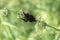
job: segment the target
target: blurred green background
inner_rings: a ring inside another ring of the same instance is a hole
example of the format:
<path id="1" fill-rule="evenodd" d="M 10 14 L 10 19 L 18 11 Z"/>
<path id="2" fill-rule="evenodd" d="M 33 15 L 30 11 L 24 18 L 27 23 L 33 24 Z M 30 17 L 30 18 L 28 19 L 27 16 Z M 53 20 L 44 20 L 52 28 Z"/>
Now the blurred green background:
<path id="1" fill-rule="evenodd" d="M 60 0 L 0 0 L 0 40 L 60 40 L 60 31 L 58 31 L 60 29 Z M 18 12 L 19 12 L 19 10 L 21 10 L 21 9 L 24 10 L 26 12 L 26 11 L 29 11 L 30 14 L 33 15 L 37 21 L 37 22 L 24 22 L 24 21 L 16 17 L 18 16 Z M 42 21 L 48 24 L 48 25 L 52 26 L 52 27 L 47 26 L 47 25 L 41 22 L 38 21 Z M 55 29 L 54 28 L 57 28 L 58 30 Z M 54 27 L 53 29 L 52 27 Z M 40 18 L 41 17 L 41 18 Z"/>

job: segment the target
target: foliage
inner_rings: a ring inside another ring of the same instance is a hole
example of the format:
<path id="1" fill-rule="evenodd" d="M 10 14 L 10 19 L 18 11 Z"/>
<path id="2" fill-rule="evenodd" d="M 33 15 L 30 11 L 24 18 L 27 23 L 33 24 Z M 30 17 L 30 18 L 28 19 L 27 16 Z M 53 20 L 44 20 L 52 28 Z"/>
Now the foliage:
<path id="1" fill-rule="evenodd" d="M 0 40 L 60 40 L 60 0 L 0 0 Z M 35 22 L 25 22 L 19 18 L 17 18 L 18 16 L 19 10 L 21 10 L 21 9 L 25 11 L 23 12 L 28 12 L 32 15 L 34 16 L 37 21 Z"/>

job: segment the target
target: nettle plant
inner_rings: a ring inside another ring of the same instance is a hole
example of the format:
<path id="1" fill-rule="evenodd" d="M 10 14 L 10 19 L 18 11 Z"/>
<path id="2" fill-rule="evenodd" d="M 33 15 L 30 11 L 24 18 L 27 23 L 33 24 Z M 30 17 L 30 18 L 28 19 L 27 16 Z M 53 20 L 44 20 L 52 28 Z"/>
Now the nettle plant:
<path id="1" fill-rule="evenodd" d="M 42 23 L 43 26 L 47 26 L 52 28 L 58 31 L 60 31 L 60 30 L 52 26 L 51 26 L 48 24 L 43 20 L 44 21 L 40 20 L 43 18 L 39 18 L 39 20 L 36 20 L 35 17 L 28 12 L 24 12 L 24 10 L 19 10 L 17 17 L 18 18 L 26 22 L 31 22 L 29 23 L 36 22 L 36 24 L 41 25 Z M 2 9 L 0 9 L 0 17 L 6 17 L 8 14 L 8 9 L 6 8 Z"/>
<path id="2" fill-rule="evenodd" d="M 58 31 L 60 31 L 60 30 L 52 26 L 51 26 L 44 21 L 44 19 L 42 22 L 42 17 L 39 18 L 39 20 L 36 20 L 35 17 L 28 12 L 24 12 L 24 10 L 19 10 L 18 15 L 18 17 L 16 17 L 26 22 L 31 22 L 29 23 L 35 22 L 36 22 L 36 23 L 38 26 L 42 24 L 43 26 L 47 26 L 52 28 Z"/>

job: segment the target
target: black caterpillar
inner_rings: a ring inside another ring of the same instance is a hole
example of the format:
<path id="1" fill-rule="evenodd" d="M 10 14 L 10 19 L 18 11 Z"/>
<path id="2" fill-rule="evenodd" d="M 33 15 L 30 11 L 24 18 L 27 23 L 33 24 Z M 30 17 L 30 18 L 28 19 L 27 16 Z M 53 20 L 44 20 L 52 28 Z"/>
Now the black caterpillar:
<path id="1" fill-rule="evenodd" d="M 28 14 L 30 13 L 24 13 L 23 11 L 24 17 L 25 18 L 20 18 L 26 22 L 29 22 L 27 21 L 31 22 L 35 22 L 36 20 L 33 16 L 33 15 Z"/>

